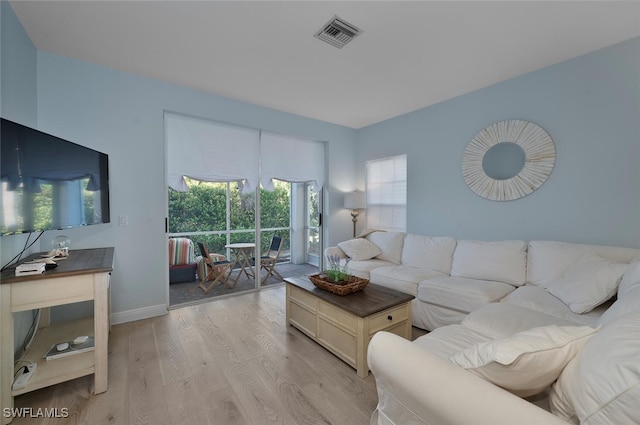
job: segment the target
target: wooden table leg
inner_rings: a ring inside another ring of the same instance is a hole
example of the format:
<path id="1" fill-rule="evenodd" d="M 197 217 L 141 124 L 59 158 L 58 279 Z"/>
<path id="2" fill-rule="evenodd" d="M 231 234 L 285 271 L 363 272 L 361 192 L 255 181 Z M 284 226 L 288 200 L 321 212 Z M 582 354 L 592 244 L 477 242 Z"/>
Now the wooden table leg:
<path id="1" fill-rule="evenodd" d="M 11 387 L 13 383 L 14 359 L 14 346 L 13 342 L 14 338 L 14 332 L 13 315 L 11 312 L 11 285 L 0 285 L 0 340 L 2 343 L 0 346 L 0 407 L 1 409 L 0 424 L 7 424 L 11 422 L 13 418 L 11 415 L 5 415 L 5 408 L 11 409 L 14 407 Z"/>
<path id="2" fill-rule="evenodd" d="M 94 288 L 94 307 L 95 363 L 95 372 L 94 376 L 95 382 L 95 394 L 99 394 L 107 391 L 108 385 L 108 344 L 109 322 L 109 275 L 95 275 Z"/>

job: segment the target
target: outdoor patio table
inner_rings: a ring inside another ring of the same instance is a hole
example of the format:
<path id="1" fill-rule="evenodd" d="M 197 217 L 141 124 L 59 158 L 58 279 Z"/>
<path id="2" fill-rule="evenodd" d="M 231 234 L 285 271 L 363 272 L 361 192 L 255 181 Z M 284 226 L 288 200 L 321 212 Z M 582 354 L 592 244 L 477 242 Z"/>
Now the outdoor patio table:
<path id="1" fill-rule="evenodd" d="M 232 251 L 234 259 L 231 266 L 232 274 L 237 265 L 239 266 L 239 270 L 235 280 L 234 281 L 234 286 L 235 284 L 243 273 L 249 278 L 255 278 L 252 269 L 251 261 L 255 247 L 255 243 L 232 243 L 224 246 Z"/>

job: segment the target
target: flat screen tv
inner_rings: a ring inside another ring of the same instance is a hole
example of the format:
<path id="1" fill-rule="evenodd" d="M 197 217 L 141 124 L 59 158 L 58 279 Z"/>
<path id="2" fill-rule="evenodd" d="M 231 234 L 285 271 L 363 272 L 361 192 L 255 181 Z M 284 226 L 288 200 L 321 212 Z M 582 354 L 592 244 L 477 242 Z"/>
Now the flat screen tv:
<path id="1" fill-rule="evenodd" d="M 108 155 L 66 140 L 2 118 L 0 133 L 1 154 L 0 159 L 0 229 L 2 236 L 7 235 L 110 223 L 109 204 L 109 188 Z"/>

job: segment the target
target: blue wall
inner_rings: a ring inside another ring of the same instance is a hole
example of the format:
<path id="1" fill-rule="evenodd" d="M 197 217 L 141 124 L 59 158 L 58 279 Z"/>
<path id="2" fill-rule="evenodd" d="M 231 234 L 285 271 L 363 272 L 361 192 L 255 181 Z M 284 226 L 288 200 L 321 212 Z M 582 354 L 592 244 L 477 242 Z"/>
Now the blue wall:
<path id="1" fill-rule="evenodd" d="M 114 312 L 128 315 L 115 317 L 116 322 L 156 314 L 166 305 L 168 296 L 167 246 L 163 220 L 167 214 L 163 113 L 170 111 L 316 140 L 326 141 L 329 159 L 328 222 L 327 244 L 334 244 L 349 234 L 348 211 L 342 209 L 342 193 L 354 189 L 344 183 L 356 180 L 354 170 L 356 130 L 277 111 L 179 86 L 43 52 L 38 52 L 38 126 L 42 130 L 109 154 L 112 224 L 63 231 L 72 239 L 72 248 L 114 246 L 116 250 L 112 295 Z M 130 223 L 125 227 L 116 225 L 118 215 L 127 215 Z M 57 232 L 48 232 L 43 238 L 43 244 L 55 236 Z M 238 156 L 238 161 L 242 161 L 242 152 L 228 152 Z"/>
<path id="2" fill-rule="evenodd" d="M 15 121 L 28 125 L 35 125 L 37 121 L 37 85 L 36 80 L 37 58 L 37 51 L 17 19 L 12 9 L 6 1 L 0 1 L 0 116 Z M 3 266 L 22 250 L 25 244 L 26 236 L 21 235 L 0 238 L 0 261 Z M 32 323 L 32 314 L 28 312 L 14 314 L 14 350 L 16 355 L 20 355 L 22 350 L 22 343 Z"/>
<path id="3" fill-rule="evenodd" d="M 358 134 L 358 160 L 360 180 L 364 181 L 364 164 L 366 160 L 408 153 L 408 232 L 452 236 L 457 238 L 491 240 L 508 239 L 544 239 L 634 247 L 640 246 L 640 37 L 626 42 L 549 67 L 392 119 L 361 129 Z M 466 146 L 473 136 L 488 124 L 508 119 L 524 119 L 538 124 L 550 134 L 556 144 L 557 160 L 553 173 L 540 189 L 525 198 L 508 202 L 496 202 L 483 199 L 466 187 L 461 172 L 461 159 Z"/>
<path id="4" fill-rule="evenodd" d="M 0 88 L 0 111 L 2 117 L 28 125 L 34 126 L 37 121 L 37 87 L 36 80 L 37 58 L 37 51 L 15 15 L 8 2 L 3 0 L 0 4 L 1 22 L 0 27 L 1 73 Z"/>

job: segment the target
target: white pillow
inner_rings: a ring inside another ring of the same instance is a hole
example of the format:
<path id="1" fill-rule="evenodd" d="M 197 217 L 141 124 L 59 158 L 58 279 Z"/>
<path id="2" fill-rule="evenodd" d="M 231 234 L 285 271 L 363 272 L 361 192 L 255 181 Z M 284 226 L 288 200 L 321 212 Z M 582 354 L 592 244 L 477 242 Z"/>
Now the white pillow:
<path id="1" fill-rule="evenodd" d="M 624 295 L 619 295 L 617 299 L 600 317 L 597 321 L 597 326 L 605 326 L 620 317 L 627 314 L 640 309 L 640 280 L 637 285 L 635 285 L 628 290 L 624 292 Z"/>
<path id="2" fill-rule="evenodd" d="M 552 325 L 539 327 L 517 333 L 507 338 L 479 343 L 452 356 L 450 361 L 489 381 L 522 397 L 528 397 L 542 392 L 556 380 L 565 366 L 580 350 L 597 330 L 587 326 L 563 326 Z"/>
<path id="3" fill-rule="evenodd" d="M 605 326 L 585 345 L 583 349 L 566 367 L 552 387 L 549 397 L 551 412 L 564 419 L 585 425 L 610 425 L 637 424 L 640 417 L 640 309 L 622 316 Z"/>
<path id="4" fill-rule="evenodd" d="M 599 257 L 591 256 L 581 258 L 569 267 L 562 279 L 547 287 L 547 291 L 559 299 L 570 308 L 572 312 L 579 314 L 587 313 L 616 294 L 618 288 L 618 284 L 628 265 Z"/>
<path id="5" fill-rule="evenodd" d="M 380 248 L 368 240 L 363 238 L 357 238 L 338 243 L 338 247 L 342 249 L 348 257 L 349 257 L 353 260 L 359 261 L 371 259 L 381 254 Z"/>
<path id="6" fill-rule="evenodd" d="M 625 271 L 623 276 L 620 282 L 618 290 L 618 296 L 620 297 L 624 295 L 624 293 L 630 290 L 632 286 L 636 286 L 637 283 L 640 282 L 640 261 L 637 261 L 630 264 Z"/>
<path id="7" fill-rule="evenodd" d="M 369 234 L 366 238 L 379 247 L 382 253 L 377 256 L 378 259 L 392 262 L 396 264 L 400 264 L 405 233 L 401 232 L 394 232 L 376 231 L 376 232 Z"/>

